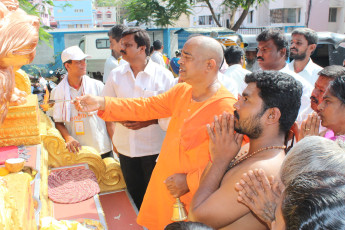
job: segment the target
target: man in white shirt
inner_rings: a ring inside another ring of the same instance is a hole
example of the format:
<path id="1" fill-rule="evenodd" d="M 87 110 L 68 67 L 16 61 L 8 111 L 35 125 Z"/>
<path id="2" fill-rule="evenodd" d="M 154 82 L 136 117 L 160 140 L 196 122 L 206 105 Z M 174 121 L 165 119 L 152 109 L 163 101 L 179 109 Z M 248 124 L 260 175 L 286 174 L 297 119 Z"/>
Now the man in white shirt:
<path id="1" fill-rule="evenodd" d="M 245 51 L 246 65 L 246 69 L 252 72 L 259 70 L 260 68 L 257 62 L 257 52 L 256 48 L 252 47 L 246 48 Z"/>
<path id="2" fill-rule="evenodd" d="M 107 133 L 105 122 L 94 113 L 81 113 L 76 110 L 74 105 L 70 101 L 75 99 L 77 97 L 87 94 L 96 95 L 100 96 L 104 86 L 102 82 L 91 78 L 86 75 L 86 65 L 85 60 L 88 56 L 77 46 L 73 46 L 64 50 L 61 55 L 61 58 L 67 71 L 67 75 L 51 93 L 51 99 L 61 101 L 54 104 L 53 117 L 56 127 L 60 132 L 66 143 L 66 146 L 70 152 L 78 153 L 81 146 L 90 146 L 96 149 L 100 153 L 103 158 L 112 156 L 112 152 L 110 139 Z"/>
<path id="3" fill-rule="evenodd" d="M 318 42 L 318 37 L 316 32 L 308 28 L 296 28 L 292 33 L 290 51 L 290 57 L 294 59 L 289 65 L 290 70 L 298 74 L 305 79 L 313 86 L 318 78 L 318 72 L 322 70 L 322 67 L 314 63 L 310 57 L 315 50 Z"/>
<path id="4" fill-rule="evenodd" d="M 257 36 L 258 47 L 257 60 L 261 69 L 264 70 L 275 70 L 286 73 L 293 77 L 301 83 L 303 87 L 303 91 L 301 101 L 301 105 L 298 116 L 296 120 L 300 124 L 305 118 L 306 120 L 307 115 L 313 112 L 310 106 L 310 98 L 313 88 L 313 86 L 306 80 L 302 77 L 290 70 L 286 62 L 288 55 L 288 42 L 284 34 L 279 30 L 269 29 L 264 31 Z"/>
<path id="5" fill-rule="evenodd" d="M 149 58 L 150 40 L 146 31 L 138 28 L 131 28 L 123 32 L 121 41 L 122 45 L 121 52 L 127 63 L 111 71 L 109 78 L 103 90 L 103 95 L 107 96 L 125 98 L 137 98 L 141 97 L 145 98 L 155 96 L 168 90 L 174 85 L 174 79 L 172 73 L 163 67 L 154 62 Z M 139 121 L 112 122 L 107 122 L 108 133 L 112 138 L 115 150 L 119 156 L 121 167 L 128 190 L 138 208 L 140 208 L 145 192 L 153 170 L 165 136 L 165 132 L 159 127 L 157 120 L 137 122 Z"/>
<path id="6" fill-rule="evenodd" d="M 224 57 L 229 67 L 227 69 L 224 74 L 225 75 L 230 78 L 234 80 L 237 84 L 238 88 L 238 93 L 241 94 L 246 87 L 247 85 L 244 80 L 245 76 L 251 72 L 243 68 L 243 58 L 244 52 L 241 47 L 237 46 L 230 46 L 225 50 Z"/>
<path id="7" fill-rule="evenodd" d="M 126 63 L 126 61 L 122 59 L 120 51 L 121 49 L 121 41 L 122 33 L 126 28 L 125 26 L 120 24 L 121 25 L 116 25 L 111 28 L 108 32 L 109 40 L 110 42 L 111 56 L 107 58 L 104 67 L 103 83 L 106 83 L 107 80 L 110 72 L 115 68 L 121 65 Z"/>
<path id="8" fill-rule="evenodd" d="M 163 50 L 164 46 L 163 46 L 161 41 L 159 40 L 157 40 L 153 42 L 153 50 L 154 50 L 152 55 L 151 56 L 151 60 L 155 62 L 164 67 L 166 67 L 163 56 Z"/>

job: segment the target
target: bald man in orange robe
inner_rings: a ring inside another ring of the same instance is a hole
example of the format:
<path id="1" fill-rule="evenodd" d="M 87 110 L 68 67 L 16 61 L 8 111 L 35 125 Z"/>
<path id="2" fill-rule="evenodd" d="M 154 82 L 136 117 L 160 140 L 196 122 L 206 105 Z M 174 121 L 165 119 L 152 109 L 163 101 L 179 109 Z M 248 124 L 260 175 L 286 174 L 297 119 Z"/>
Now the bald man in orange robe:
<path id="1" fill-rule="evenodd" d="M 154 97 L 131 99 L 106 98 L 87 95 L 76 100 L 75 104 L 78 110 L 86 112 L 99 110 L 98 115 L 106 121 L 122 121 L 127 120 L 140 121 L 170 117 L 171 119 L 156 166 L 152 174 L 137 220 L 139 224 L 151 230 L 162 230 L 167 224 L 171 223 L 172 209 L 176 197 L 180 197 L 188 211 L 191 200 L 199 185 L 199 181 L 202 173 L 209 160 L 209 142 L 206 125 L 212 122 L 215 116 L 225 111 L 233 113 L 233 105 L 236 101 L 233 95 L 220 84 L 217 78 L 219 68 L 223 60 L 223 50 L 219 43 L 210 37 L 197 36 L 189 39 L 183 47 L 180 63 L 180 78 L 184 83 L 177 85 L 167 92 Z"/>

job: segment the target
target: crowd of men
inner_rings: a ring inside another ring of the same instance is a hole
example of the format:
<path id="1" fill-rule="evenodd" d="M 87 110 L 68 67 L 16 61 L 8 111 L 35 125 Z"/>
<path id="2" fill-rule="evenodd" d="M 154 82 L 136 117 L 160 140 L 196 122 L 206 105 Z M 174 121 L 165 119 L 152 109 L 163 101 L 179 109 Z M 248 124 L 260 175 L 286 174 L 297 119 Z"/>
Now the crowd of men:
<path id="1" fill-rule="evenodd" d="M 85 54 L 77 47 L 70 47 L 63 51 L 61 57 L 68 74 L 52 93 L 52 98 L 74 101 L 54 105 L 53 117 L 57 128 L 65 139 L 67 148 L 76 154 L 83 144 L 93 147 L 104 157 L 114 157 L 112 151 L 118 156 L 128 191 L 139 211 L 137 223 L 151 230 L 162 229 L 213 229 L 345 229 L 345 180 L 341 170 L 345 165 L 344 144 L 345 136 L 345 83 L 345 67 L 333 65 L 323 68 L 315 64 L 310 57 L 315 50 L 318 42 L 317 34 L 309 28 L 298 28 L 292 32 L 290 42 L 280 30 L 267 29 L 258 35 L 256 61 L 260 70 L 251 72 L 243 68 L 244 52 L 240 47 L 232 46 L 225 49 L 215 39 L 201 35 L 190 37 L 185 43 L 178 61 L 179 73 L 177 81 L 162 61 L 163 44 L 159 41 L 153 42 L 154 52 L 150 58 L 150 38 L 145 30 L 116 25 L 109 32 L 112 54 L 105 64 L 104 84 L 86 76 Z M 178 197 L 188 212 L 188 222 L 171 224 L 172 208 Z M 294 61 L 287 63 L 289 56 Z"/>

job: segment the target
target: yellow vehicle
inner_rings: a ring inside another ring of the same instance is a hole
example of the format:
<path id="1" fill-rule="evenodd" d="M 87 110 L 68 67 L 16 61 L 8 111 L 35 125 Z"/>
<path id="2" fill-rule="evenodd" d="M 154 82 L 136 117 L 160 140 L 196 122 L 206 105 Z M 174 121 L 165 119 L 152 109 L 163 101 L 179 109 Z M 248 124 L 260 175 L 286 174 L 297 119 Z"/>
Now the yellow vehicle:
<path id="1" fill-rule="evenodd" d="M 222 35 L 215 38 L 217 40 L 226 47 L 232 46 L 236 45 L 242 48 L 243 50 L 247 45 L 247 43 L 244 43 L 243 40 L 242 36 L 239 34 L 230 34 L 228 35 Z M 241 67 L 245 68 L 246 66 L 245 57 L 245 53 L 244 51 L 243 62 L 243 66 Z"/>
<path id="2" fill-rule="evenodd" d="M 243 41 L 242 36 L 238 34 L 232 34 L 228 35 L 222 35 L 215 38 L 217 40 L 226 47 L 236 45 L 242 48 L 246 47 L 246 45 Z"/>

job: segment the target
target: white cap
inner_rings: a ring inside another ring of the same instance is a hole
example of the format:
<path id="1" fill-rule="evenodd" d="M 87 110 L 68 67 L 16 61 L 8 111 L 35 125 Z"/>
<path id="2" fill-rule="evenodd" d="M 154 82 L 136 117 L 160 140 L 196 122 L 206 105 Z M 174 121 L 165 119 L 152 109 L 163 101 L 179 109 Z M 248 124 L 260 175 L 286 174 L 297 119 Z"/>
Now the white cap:
<path id="1" fill-rule="evenodd" d="M 62 52 L 61 56 L 62 62 L 65 63 L 66 61 L 73 60 L 82 60 L 86 58 L 90 58 L 91 56 L 84 54 L 84 52 L 77 46 L 72 46 L 67 48 Z"/>

